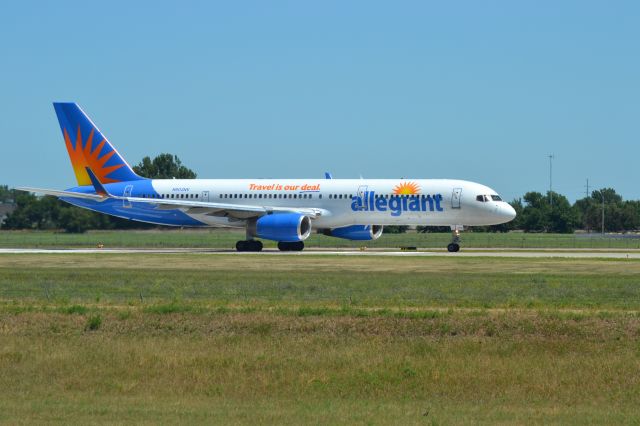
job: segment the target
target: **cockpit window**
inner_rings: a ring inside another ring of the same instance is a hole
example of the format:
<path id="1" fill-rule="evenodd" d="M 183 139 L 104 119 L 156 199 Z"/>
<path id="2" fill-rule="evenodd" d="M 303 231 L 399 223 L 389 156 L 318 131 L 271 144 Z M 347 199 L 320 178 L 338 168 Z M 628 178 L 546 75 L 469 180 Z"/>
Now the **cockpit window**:
<path id="1" fill-rule="evenodd" d="M 502 201 L 501 197 L 497 195 L 490 195 L 492 196 L 486 195 L 477 195 L 476 198 L 477 201 L 482 202 L 488 202 L 492 200 L 495 201 Z"/>

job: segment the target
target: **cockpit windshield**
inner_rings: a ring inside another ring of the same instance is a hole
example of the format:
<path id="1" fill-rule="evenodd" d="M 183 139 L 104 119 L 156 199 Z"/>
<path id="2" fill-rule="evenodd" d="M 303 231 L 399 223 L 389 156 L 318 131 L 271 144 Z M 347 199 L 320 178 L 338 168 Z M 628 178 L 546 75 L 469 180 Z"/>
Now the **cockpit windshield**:
<path id="1" fill-rule="evenodd" d="M 502 201 L 502 198 L 498 195 L 477 195 L 476 198 L 477 201 L 482 202 L 488 202 L 492 200 L 495 201 Z"/>

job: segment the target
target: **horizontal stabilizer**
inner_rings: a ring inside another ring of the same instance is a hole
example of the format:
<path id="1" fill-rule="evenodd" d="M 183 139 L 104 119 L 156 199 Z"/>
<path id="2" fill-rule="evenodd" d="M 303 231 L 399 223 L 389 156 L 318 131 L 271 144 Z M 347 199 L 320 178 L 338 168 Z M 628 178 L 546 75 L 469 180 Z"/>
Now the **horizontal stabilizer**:
<path id="1" fill-rule="evenodd" d="M 56 190 L 39 188 L 27 187 L 17 187 L 16 190 L 35 193 L 60 197 L 78 198 L 98 200 L 101 201 L 106 199 L 106 197 L 96 194 L 85 193 L 81 193 L 69 191 Z"/>

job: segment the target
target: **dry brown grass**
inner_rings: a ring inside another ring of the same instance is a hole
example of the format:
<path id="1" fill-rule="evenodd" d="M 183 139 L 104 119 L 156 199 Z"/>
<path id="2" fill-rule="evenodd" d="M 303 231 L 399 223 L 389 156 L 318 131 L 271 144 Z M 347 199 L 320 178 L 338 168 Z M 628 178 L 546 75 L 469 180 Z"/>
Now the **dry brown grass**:
<path id="1" fill-rule="evenodd" d="M 74 315 L 37 312 L 0 316 L 0 372 L 0 420 L 15 420 L 19 416 L 32 421 L 57 418 L 70 422 L 126 420 L 208 422 L 344 422 L 401 423 L 419 424 L 428 409 L 430 420 L 447 423 L 474 420 L 518 422 L 528 418 L 547 421 L 572 422 L 613 419 L 639 420 L 640 385 L 638 343 L 640 339 L 640 319 L 634 315 L 591 316 L 571 318 L 541 313 L 511 311 L 503 314 L 456 312 L 430 319 L 333 317 L 280 315 L 271 313 L 179 314 L 150 314 L 133 307 L 130 316 L 114 311 L 102 311 L 103 324 L 97 331 L 85 331 L 86 315 Z"/>
<path id="2" fill-rule="evenodd" d="M 172 255 L 14 255 L 0 256 L 0 423 L 246 423 L 313 424 L 612 423 L 640 423 L 640 302 L 636 299 L 640 262 L 596 260 L 387 258 Z M 450 295 L 466 299 L 469 306 L 456 306 Z M 101 322 L 92 331 L 88 320 L 100 316 Z M 528 309 L 527 300 L 535 298 L 537 304 Z M 146 291 L 144 300 L 139 299 L 139 289 Z"/>

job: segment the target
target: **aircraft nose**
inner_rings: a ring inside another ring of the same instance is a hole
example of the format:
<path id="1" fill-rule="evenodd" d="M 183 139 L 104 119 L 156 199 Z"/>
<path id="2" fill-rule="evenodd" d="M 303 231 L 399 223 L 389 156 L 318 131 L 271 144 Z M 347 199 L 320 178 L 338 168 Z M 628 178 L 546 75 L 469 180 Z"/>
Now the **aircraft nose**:
<path id="1" fill-rule="evenodd" d="M 513 207 L 509 204 L 505 202 L 499 202 L 495 204 L 494 216 L 495 214 L 496 219 L 500 221 L 499 223 L 506 223 L 512 220 L 516 217 L 516 213 Z"/>
<path id="2" fill-rule="evenodd" d="M 509 204 L 505 202 L 501 207 L 501 212 L 505 219 L 508 221 L 514 220 L 516 216 L 516 212 L 514 208 Z"/>

